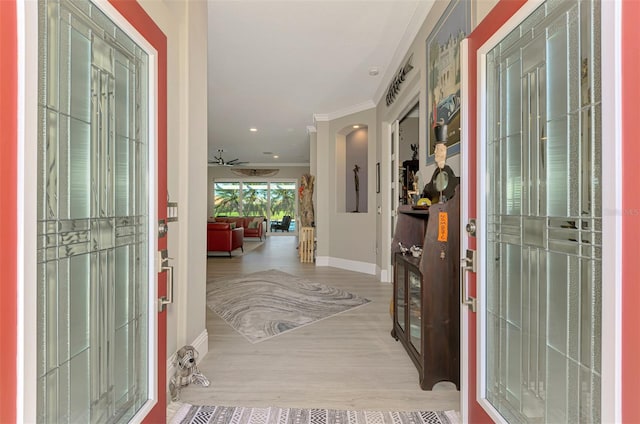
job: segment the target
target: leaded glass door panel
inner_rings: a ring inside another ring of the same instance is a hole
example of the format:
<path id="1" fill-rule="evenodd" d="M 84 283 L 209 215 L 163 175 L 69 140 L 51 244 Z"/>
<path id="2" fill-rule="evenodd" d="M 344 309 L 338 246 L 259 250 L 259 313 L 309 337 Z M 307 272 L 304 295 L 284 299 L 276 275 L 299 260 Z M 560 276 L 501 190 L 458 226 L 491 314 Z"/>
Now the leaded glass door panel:
<path id="1" fill-rule="evenodd" d="M 149 204 L 156 187 L 153 171 L 150 137 L 149 54 L 98 7 L 90 1 L 41 0 L 38 5 L 39 23 L 39 98 L 37 263 L 38 314 L 37 325 L 37 418 L 39 422 L 128 422 L 153 395 L 150 391 L 149 356 L 155 354 L 150 348 L 150 289 L 155 282 L 152 259 L 156 241 L 150 216 L 155 216 L 155 207 Z"/>
<path id="2" fill-rule="evenodd" d="M 485 108 L 484 141 L 479 147 L 486 161 L 483 180 L 480 221 L 486 223 L 479 237 L 479 249 L 483 250 L 479 287 L 481 291 L 481 323 L 485 349 L 481 354 L 484 379 L 483 393 L 490 405 L 506 422 L 600 422 L 602 287 L 601 99 L 600 86 L 600 3 L 596 1 L 545 1 L 508 35 L 497 43 L 485 55 L 486 97 L 480 107 Z"/>

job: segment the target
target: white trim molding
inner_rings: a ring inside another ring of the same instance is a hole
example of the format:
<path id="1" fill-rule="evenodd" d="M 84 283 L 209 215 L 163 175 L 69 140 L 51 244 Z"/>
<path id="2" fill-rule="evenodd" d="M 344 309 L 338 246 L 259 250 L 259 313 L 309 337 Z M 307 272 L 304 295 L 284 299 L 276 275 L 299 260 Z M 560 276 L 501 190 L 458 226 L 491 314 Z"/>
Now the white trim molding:
<path id="1" fill-rule="evenodd" d="M 379 279 L 380 282 L 389 283 L 393 283 L 392 279 L 391 278 L 391 273 L 386 269 L 382 269 L 380 266 L 376 265 L 376 275 Z"/>
<path id="2" fill-rule="evenodd" d="M 351 260 L 326 256 L 317 256 L 316 259 L 316 266 L 328 266 L 371 275 L 376 275 L 376 271 L 377 265 L 372 263 L 368 263 L 364 262 Z"/>
<path id="3" fill-rule="evenodd" d="M 37 413 L 37 376 L 36 372 L 37 356 L 37 307 L 37 259 L 36 255 L 37 247 L 37 198 L 36 194 L 37 180 L 37 136 L 38 110 L 37 106 L 38 92 L 38 3 L 29 1 L 16 1 L 18 52 L 25 52 L 18 55 L 18 91 L 17 106 L 18 110 L 17 217 L 18 221 L 17 242 L 17 290 L 17 343 L 16 374 L 17 378 L 16 397 L 16 414 L 17 422 L 35 422 Z"/>
<path id="4" fill-rule="evenodd" d="M 471 216 L 471 212 L 476 219 L 476 211 L 469 211 L 470 176 L 469 161 L 470 105 L 468 101 L 463 101 L 461 107 L 461 128 L 460 173 L 461 177 L 460 192 L 461 199 L 460 208 L 460 258 L 466 257 L 466 251 L 469 247 L 469 243 L 466 226 Z M 470 310 L 462 304 L 460 310 L 460 352 L 461 356 L 460 365 L 460 376 L 461 386 L 467 389 L 460 389 L 460 412 L 463 420 L 468 420 L 469 412 L 469 391 L 474 389 L 468 384 L 470 380 L 469 369 L 469 332 L 475 330 L 470 328 L 469 319 Z M 461 99 L 470 99 L 469 62 L 468 58 L 469 46 L 469 39 L 463 39 L 460 44 L 461 54 Z"/>
<path id="5" fill-rule="evenodd" d="M 344 108 L 336 111 L 322 114 L 317 113 L 313 115 L 314 122 L 321 122 L 330 121 L 353 114 L 368 110 L 376 107 L 376 104 L 371 100 L 367 100 L 367 101 Z"/>
<path id="6" fill-rule="evenodd" d="M 607 149 L 602 139 L 602 203 L 603 207 L 602 226 L 602 275 L 606 276 L 606 291 L 602 279 L 601 354 L 601 422 L 622 422 L 622 254 L 622 220 L 623 216 L 622 169 L 619 165 L 622 161 L 622 100 L 621 73 L 622 69 L 621 34 L 622 9 L 621 2 L 601 2 L 601 72 L 602 92 L 601 96 L 602 112 L 601 118 L 602 134 L 611 135 L 613 139 L 607 138 Z"/>

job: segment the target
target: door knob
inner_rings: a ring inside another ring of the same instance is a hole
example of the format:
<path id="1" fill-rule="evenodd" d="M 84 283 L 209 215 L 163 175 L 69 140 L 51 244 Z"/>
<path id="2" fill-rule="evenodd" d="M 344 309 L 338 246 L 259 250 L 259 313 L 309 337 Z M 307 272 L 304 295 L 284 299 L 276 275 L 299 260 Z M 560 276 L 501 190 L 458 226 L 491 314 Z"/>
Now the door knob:
<path id="1" fill-rule="evenodd" d="M 471 236 L 474 237 L 476 236 L 476 228 L 477 230 L 476 224 L 476 220 L 474 219 L 470 219 L 469 223 L 467 223 L 465 228 L 467 233 Z"/>

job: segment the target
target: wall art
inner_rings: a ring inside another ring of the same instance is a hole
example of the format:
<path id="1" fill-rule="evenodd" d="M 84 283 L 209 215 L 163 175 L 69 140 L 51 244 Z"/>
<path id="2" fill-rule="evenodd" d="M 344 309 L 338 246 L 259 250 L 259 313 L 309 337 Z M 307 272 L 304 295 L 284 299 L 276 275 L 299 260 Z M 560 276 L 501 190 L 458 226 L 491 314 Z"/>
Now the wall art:
<path id="1" fill-rule="evenodd" d="M 460 152 L 460 108 L 462 100 L 460 94 L 461 66 L 460 43 L 470 32 L 471 20 L 471 2 L 462 0 L 452 0 L 426 41 L 427 99 L 427 164 L 434 163 L 434 151 L 436 142 L 445 142 L 447 146 L 447 156 L 452 157 Z"/>

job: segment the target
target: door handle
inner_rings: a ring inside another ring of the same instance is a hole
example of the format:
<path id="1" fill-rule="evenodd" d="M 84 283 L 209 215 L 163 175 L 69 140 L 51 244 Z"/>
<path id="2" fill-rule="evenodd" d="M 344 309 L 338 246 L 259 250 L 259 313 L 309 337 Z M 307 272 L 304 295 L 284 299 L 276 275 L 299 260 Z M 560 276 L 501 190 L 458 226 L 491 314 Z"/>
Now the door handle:
<path id="1" fill-rule="evenodd" d="M 173 279 L 174 273 L 174 267 L 171 265 L 164 265 L 160 268 L 160 272 L 167 271 L 167 295 L 163 296 L 158 299 L 158 304 L 159 312 L 163 312 L 166 306 L 173 303 L 173 293 L 174 283 Z"/>
<path id="2" fill-rule="evenodd" d="M 157 273 L 167 272 L 167 295 L 163 296 L 158 299 L 158 306 L 159 312 L 164 312 L 166 305 L 173 303 L 174 274 L 174 267 L 168 264 L 170 259 L 173 259 L 168 257 L 168 252 L 165 248 L 157 253 Z"/>
<path id="3" fill-rule="evenodd" d="M 476 272 L 476 252 L 467 248 L 466 257 L 461 259 L 460 270 L 460 288 L 461 304 L 466 306 L 470 308 L 472 312 L 476 313 L 477 309 L 477 299 L 473 297 L 467 296 L 467 283 L 466 278 L 467 272 Z"/>

